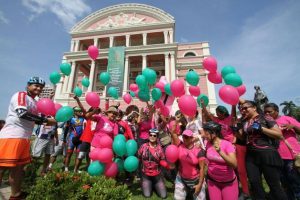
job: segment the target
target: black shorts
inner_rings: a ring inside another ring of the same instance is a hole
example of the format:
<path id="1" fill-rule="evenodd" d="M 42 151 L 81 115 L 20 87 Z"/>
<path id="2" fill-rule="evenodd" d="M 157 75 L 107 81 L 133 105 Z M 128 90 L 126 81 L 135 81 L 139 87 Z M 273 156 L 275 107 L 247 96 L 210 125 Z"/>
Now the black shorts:
<path id="1" fill-rule="evenodd" d="M 82 142 L 80 146 L 80 152 L 86 152 L 86 153 L 90 152 L 90 150 L 91 144 L 87 142 Z"/>

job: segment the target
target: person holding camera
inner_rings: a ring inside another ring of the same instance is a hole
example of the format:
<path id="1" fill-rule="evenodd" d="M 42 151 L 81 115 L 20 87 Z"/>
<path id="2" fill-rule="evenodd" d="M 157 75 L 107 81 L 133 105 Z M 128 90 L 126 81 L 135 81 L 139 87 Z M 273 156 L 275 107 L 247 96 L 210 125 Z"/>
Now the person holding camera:
<path id="1" fill-rule="evenodd" d="M 279 200 L 283 200 L 288 199 L 280 184 L 280 171 L 283 163 L 281 158 L 277 150 L 279 143 L 279 139 L 283 138 L 282 134 L 279 128 L 274 120 L 270 116 L 259 114 L 256 104 L 252 101 L 245 101 L 240 107 L 241 113 L 244 117 L 243 123 L 236 135 L 242 139 L 245 139 L 247 147 L 246 164 L 248 179 L 250 183 L 252 192 L 252 197 L 255 199 L 266 199 L 264 189 L 262 183 L 262 178 L 262 173 L 270 189 L 270 192 L 272 196 L 272 199 Z"/>

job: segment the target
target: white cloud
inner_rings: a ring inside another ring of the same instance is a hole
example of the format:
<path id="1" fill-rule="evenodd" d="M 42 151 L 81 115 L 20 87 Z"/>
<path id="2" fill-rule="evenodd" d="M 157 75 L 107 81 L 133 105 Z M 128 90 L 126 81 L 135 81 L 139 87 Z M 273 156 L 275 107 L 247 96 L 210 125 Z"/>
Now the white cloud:
<path id="1" fill-rule="evenodd" d="M 33 20 L 41 14 L 46 12 L 50 12 L 56 15 L 58 18 L 62 23 L 67 30 L 68 30 L 77 22 L 79 17 L 81 17 L 85 14 L 91 12 L 91 8 L 86 4 L 85 4 L 84 0 L 22 0 L 22 4 L 33 13 L 29 18 L 30 21 Z"/>
<path id="2" fill-rule="evenodd" d="M 5 17 L 3 12 L 1 10 L 0 12 L 0 23 L 8 24 L 9 22 L 9 20 Z"/>
<path id="3" fill-rule="evenodd" d="M 253 86 L 257 84 L 261 86 L 261 88 L 267 92 L 272 101 L 281 101 L 284 99 L 295 98 L 300 87 L 299 76 L 299 71 L 300 43 L 300 25 L 297 20 L 300 16 L 299 9 L 300 5 L 299 1 L 291 1 L 284 6 L 277 7 L 271 6 L 249 18 L 231 43 L 220 51 L 219 63 L 222 64 L 219 68 L 229 64 L 235 66 L 237 71 L 242 77 L 246 86 L 248 91 L 246 97 L 252 99 L 254 91 Z"/>

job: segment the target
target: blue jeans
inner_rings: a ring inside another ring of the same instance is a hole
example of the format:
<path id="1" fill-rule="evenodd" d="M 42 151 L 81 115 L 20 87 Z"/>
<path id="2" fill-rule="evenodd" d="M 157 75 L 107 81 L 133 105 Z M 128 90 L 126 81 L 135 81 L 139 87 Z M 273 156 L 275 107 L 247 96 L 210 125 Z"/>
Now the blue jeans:
<path id="1" fill-rule="evenodd" d="M 282 167 L 281 181 L 283 186 L 285 190 L 289 200 L 300 200 L 300 174 L 294 166 L 294 160 L 283 160 L 284 164 L 283 169 Z"/>

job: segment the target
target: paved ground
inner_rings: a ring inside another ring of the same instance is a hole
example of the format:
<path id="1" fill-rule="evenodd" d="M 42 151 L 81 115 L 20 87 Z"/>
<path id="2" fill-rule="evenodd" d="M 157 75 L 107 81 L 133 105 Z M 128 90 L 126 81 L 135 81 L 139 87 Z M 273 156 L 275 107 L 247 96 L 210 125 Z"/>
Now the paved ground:
<path id="1" fill-rule="evenodd" d="M 0 200 L 8 200 L 10 196 L 10 186 L 6 185 L 7 184 L 2 184 L 0 187 Z"/>

